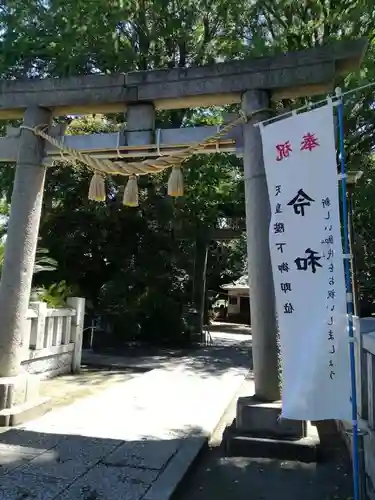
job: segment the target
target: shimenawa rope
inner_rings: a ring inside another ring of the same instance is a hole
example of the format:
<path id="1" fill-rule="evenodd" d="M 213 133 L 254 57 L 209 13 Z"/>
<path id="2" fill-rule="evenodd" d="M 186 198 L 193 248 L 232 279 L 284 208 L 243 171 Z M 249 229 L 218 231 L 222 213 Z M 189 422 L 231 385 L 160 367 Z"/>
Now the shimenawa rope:
<path id="1" fill-rule="evenodd" d="M 239 124 L 247 121 L 257 114 L 270 110 L 267 108 L 262 108 L 252 113 L 247 118 L 242 114 L 234 120 L 221 128 L 217 133 L 201 141 L 194 143 L 183 151 L 166 156 L 161 156 L 155 159 L 149 159 L 137 162 L 113 161 L 106 159 L 100 159 L 71 148 L 67 147 L 64 143 L 49 135 L 45 131 L 46 125 L 41 125 L 33 128 L 25 125 L 21 125 L 21 129 L 28 130 L 39 136 L 57 148 L 65 155 L 79 161 L 95 173 L 90 183 L 89 198 L 96 201 L 104 201 L 106 197 L 105 190 L 105 175 L 116 175 L 129 176 L 129 180 L 124 193 L 124 204 L 130 206 L 138 206 L 137 179 L 137 175 L 156 174 L 168 168 L 173 168 L 170 179 L 168 183 L 168 194 L 175 197 L 183 195 L 183 179 L 181 169 L 181 164 L 187 160 L 190 156 L 203 147 L 215 142 L 230 131 L 234 127 Z"/>

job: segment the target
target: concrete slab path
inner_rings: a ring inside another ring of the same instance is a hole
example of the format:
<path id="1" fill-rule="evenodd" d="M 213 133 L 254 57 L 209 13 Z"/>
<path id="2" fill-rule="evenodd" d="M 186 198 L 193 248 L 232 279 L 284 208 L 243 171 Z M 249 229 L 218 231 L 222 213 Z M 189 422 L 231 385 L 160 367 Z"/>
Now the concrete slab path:
<path id="1" fill-rule="evenodd" d="M 94 395 L 57 409 L 34 421 L 0 435 L 0 500 L 133 500 L 167 500 L 204 444 L 214 431 L 226 409 L 240 388 L 248 371 L 251 339 L 248 335 L 213 332 L 214 346 L 200 350 L 187 356 L 165 360 L 163 366 L 118 383 Z"/>

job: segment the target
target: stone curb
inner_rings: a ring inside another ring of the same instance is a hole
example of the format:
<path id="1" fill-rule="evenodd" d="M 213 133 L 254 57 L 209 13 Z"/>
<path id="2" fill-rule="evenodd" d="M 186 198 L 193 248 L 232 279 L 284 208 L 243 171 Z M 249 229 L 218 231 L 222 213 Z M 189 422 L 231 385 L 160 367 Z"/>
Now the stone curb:
<path id="1" fill-rule="evenodd" d="M 205 435 L 187 438 L 183 445 L 170 460 L 162 472 L 151 486 L 145 495 L 142 500 L 171 500 L 176 491 L 182 483 L 188 473 L 192 469 L 209 445 L 210 441 L 216 433 L 221 427 L 227 411 L 233 404 L 241 392 L 246 376 L 240 383 L 235 393 L 231 395 L 223 408 L 220 416 L 215 423 L 210 432 Z"/>
<path id="2" fill-rule="evenodd" d="M 172 496 L 181 482 L 189 471 L 193 466 L 203 450 L 208 445 L 208 437 L 201 436 L 191 440 L 187 440 L 171 459 L 163 471 L 152 485 L 143 498 L 143 500 L 169 500 Z"/>

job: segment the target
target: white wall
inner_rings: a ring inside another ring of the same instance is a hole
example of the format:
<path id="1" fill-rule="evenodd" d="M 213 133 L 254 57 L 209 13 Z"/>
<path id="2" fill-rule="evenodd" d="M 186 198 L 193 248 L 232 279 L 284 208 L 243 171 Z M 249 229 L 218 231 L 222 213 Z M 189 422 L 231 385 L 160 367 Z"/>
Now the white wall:
<path id="1" fill-rule="evenodd" d="M 240 298 L 237 291 L 229 290 L 228 293 L 228 315 L 235 315 L 240 313 Z M 233 298 L 237 300 L 236 304 L 231 304 L 231 300 L 233 300 Z"/>

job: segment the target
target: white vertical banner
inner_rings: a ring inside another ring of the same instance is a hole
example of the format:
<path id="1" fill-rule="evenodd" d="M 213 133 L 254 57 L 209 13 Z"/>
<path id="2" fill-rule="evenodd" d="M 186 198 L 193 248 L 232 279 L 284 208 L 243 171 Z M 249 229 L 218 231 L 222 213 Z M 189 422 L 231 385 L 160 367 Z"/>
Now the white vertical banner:
<path id="1" fill-rule="evenodd" d="M 282 363 L 282 417 L 302 420 L 351 419 L 350 390 L 350 374 L 345 282 L 341 236 L 333 110 L 332 103 L 319 108 L 292 116 L 267 125 L 260 125 L 266 174 L 272 215 L 270 226 L 270 249 L 280 336 Z"/>

